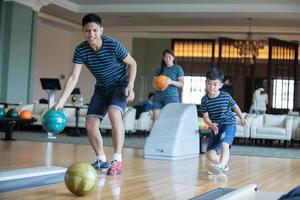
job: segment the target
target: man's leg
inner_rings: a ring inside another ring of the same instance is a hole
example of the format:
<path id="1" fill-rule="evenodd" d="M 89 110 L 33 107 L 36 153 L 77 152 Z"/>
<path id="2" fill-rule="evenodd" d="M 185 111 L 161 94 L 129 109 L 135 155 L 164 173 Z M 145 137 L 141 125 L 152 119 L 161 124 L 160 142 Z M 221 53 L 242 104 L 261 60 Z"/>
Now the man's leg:
<path id="1" fill-rule="evenodd" d="M 120 154 L 122 153 L 123 143 L 124 145 L 125 131 L 124 124 L 122 118 L 122 116 L 121 111 L 113 107 L 110 107 L 108 111 L 109 118 L 112 126 L 112 141 L 114 149 L 114 153 L 116 154 Z"/>
<path id="2" fill-rule="evenodd" d="M 213 149 L 208 151 L 207 150 L 206 156 L 209 161 L 214 163 L 217 164 L 220 162 L 220 158 L 215 149 Z"/>
<path id="3" fill-rule="evenodd" d="M 122 170 L 123 170 L 122 155 L 122 150 L 124 142 L 125 135 L 125 131 L 124 124 L 122 118 L 121 111 L 118 109 L 114 107 L 110 107 L 108 111 L 109 118 L 112 126 L 112 141 L 114 149 L 114 153 L 111 164 L 108 170 L 107 174 L 113 176 L 121 174 Z"/>
<path id="4" fill-rule="evenodd" d="M 224 142 L 223 142 L 221 146 L 221 153 L 220 164 L 223 166 L 227 166 L 229 159 L 230 155 L 229 144 Z"/>
<path id="5" fill-rule="evenodd" d="M 106 158 L 103 147 L 103 141 L 99 128 L 100 123 L 100 119 L 95 117 L 88 117 L 86 120 L 86 128 L 89 141 L 92 146 L 97 157 L 98 158 L 91 163 L 94 168 L 102 170 L 107 170 L 108 168 L 108 164 L 106 160 Z"/>
<path id="6" fill-rule="evenodd" d="M 99 130 L 100 120 L 99 118 L 89 117 L 86 120 L 86 124 L 85 124 L 87 132 L 87 134 L 89 141 L 97 156 L 103 154 L 104 154 L 103 145 L 103 140 Z"/>

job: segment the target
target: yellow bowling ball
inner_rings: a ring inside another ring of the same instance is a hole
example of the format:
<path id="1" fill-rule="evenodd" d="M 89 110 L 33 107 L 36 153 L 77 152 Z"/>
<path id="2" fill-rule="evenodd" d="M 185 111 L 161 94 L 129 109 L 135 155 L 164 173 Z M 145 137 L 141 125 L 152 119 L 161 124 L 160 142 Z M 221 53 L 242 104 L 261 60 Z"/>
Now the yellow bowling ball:
<path id="1" fill-rule="evenodd" d="M 66 187 L 73 193 L 79 196 L 82 196 L 87 194 L 93 190 L 97 184 L 98 180 L 98 176 L 96 170 L 88 163 L 79 163 L 69 166 L 66 172 L 64 179 Z"/>

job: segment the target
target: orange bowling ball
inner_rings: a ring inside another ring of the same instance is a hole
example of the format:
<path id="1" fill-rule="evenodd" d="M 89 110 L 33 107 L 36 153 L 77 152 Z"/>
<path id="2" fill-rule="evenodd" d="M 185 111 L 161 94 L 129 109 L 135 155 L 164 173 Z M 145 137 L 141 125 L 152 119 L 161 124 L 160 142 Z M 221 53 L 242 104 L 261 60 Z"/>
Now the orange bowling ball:
<path id="1" fill-rule="evenodd" d="M 167 81 L 169 78 L 168 76 L 162 75 L 158 75 L 160 76 L 156 77 L 154 81 L 155 85 L 157 88 L 158 89 L 162 91 L 166 89 L 168 86 Z"/>
<path id="2" fill-rule="evenodd" d="M 24 111 L 21 111 L 19 116 L 21 120 L 22 119 L 32 119 L 32 113 L 31 112 L 27 110 L 22 110 Z"/>

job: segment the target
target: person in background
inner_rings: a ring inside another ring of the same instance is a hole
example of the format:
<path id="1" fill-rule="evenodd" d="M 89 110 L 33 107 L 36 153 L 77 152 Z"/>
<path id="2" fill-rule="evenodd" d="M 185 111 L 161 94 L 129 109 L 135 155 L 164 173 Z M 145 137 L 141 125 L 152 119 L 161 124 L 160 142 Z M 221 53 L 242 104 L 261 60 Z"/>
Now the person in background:
<path id="1" fill-rule="evenodd" d="M 153 102 L 154 92 L 153 94 L 152 92 L 148 94 L 148 99 L 147 99 L 142 102 L 142 105 L 144 109 L 144 111 L 151 111 L 153 107 Z"/>
<path id="2" fill-rule="evenodd" d="M 252 113 L 259 114 L 265 114 L 267 109 L 268 99 L 268 94 L 266 93 L 262 84 L 258 84 L 256 88 L 257 88 L 253 94 L 252 101 L 253 104 L 252 109 Z"/>
<path id="3" fill-rule="evenodd" d="M 161 62 L 161 66 L 156 69 L 153 79 L 152 84 L 153 82 L 153 86 L 156 91 L 154 95 L 153 106 L 153 120 L 155 121 L 158 117 L 160 110 L 166 105 L 170 103 L 179 103 L 180 101 L 179 97 L 178 88 L 182 88 L 184 84 L 184 72 L 181 66 L 176 63 L 174 53 L 172 49 L 165 49 L 163 52 L 163 58 Z M 167 83 L 167 87 L 166 89 L 162 91 L 157 88 L 155 84 L 155 78 L 159 76 L 160 75 L 164 75 L 168 77 Z"/>
<path id="4" fill-rule="evenodd" d="M 223 91 L 229 93 L 232 98 L 234 97 L 233 94 L 234 94 L 233 91 L 233 84 L 232 86 L 230 77 L 226 76 L 224 78 L 223 85 L 221 89 L 221 91 Z"/>

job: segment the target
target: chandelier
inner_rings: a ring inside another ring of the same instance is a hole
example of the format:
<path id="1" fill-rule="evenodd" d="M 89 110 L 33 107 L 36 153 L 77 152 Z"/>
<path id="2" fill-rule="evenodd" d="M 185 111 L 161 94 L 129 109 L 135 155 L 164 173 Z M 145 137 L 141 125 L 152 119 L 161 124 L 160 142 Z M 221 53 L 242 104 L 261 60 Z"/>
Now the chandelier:
<path id="1" fill-rule="evenodd" d="M 253 34 L 251 31 L 251 26 L 252 18 L 248 18 L 249 24 L 249 30 L 247 33 L 247 39 L 245 40 L 236 40 L 234 43 L 234 47 L 237 48 L 239 56 L 242 58 L 242 62 L 245 63 L 252 64 L 254 63 L 254 59 L 259 56 L 259 50 L 264 48 L 264 41 L 258 40 L 253 40 L 252 38 Z"/>

